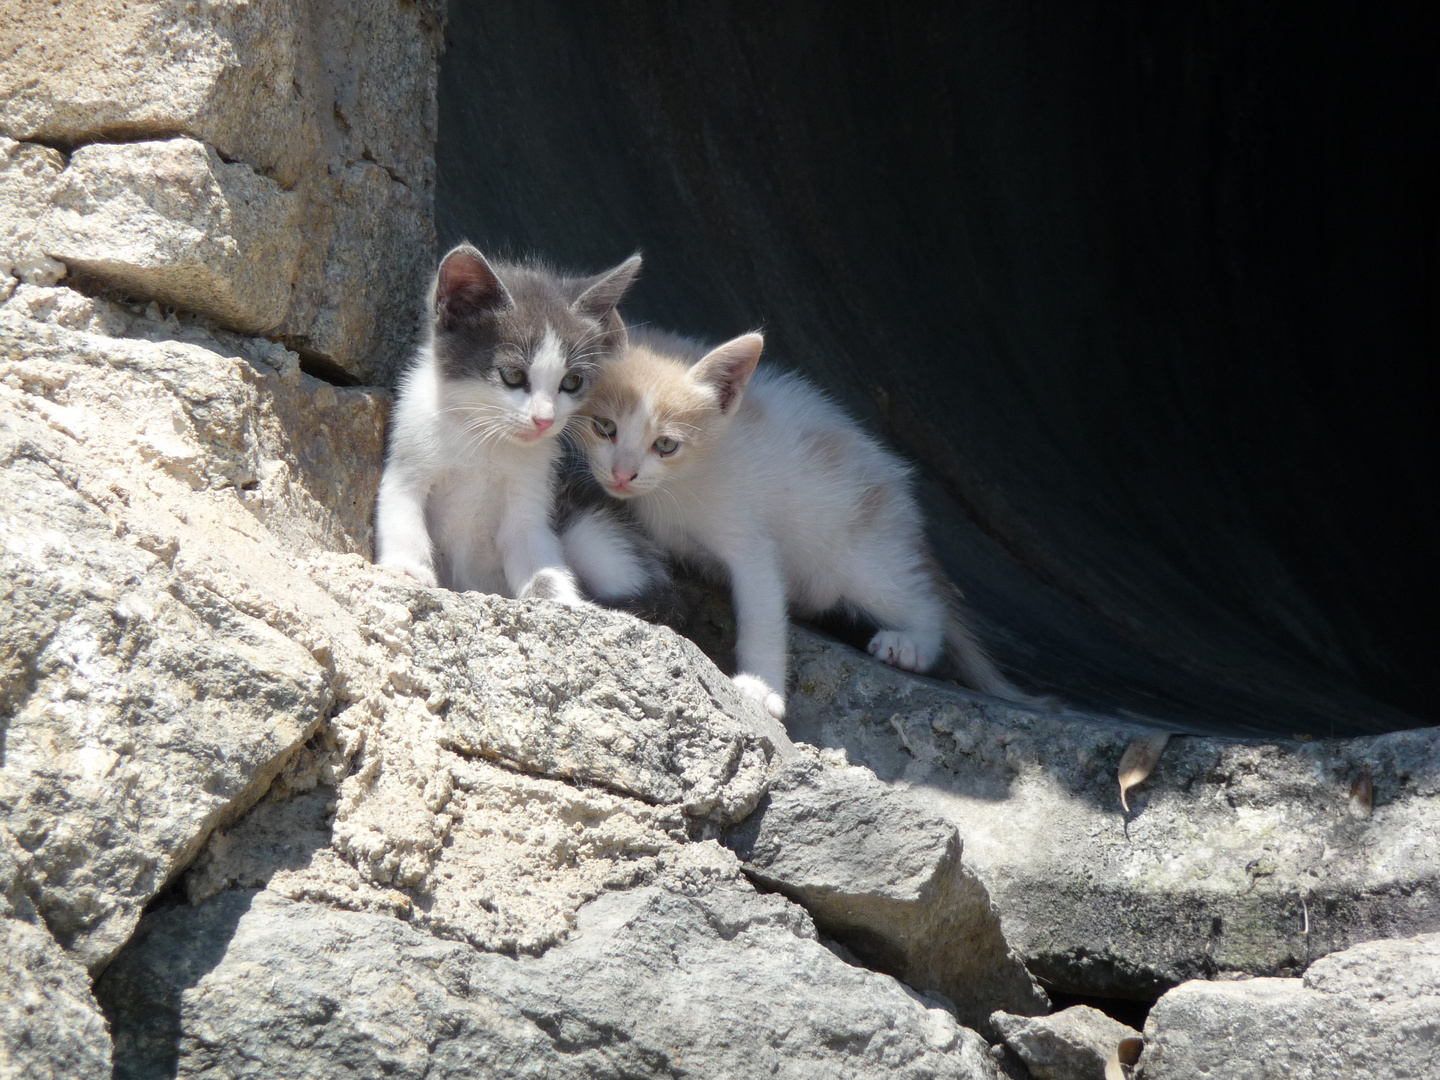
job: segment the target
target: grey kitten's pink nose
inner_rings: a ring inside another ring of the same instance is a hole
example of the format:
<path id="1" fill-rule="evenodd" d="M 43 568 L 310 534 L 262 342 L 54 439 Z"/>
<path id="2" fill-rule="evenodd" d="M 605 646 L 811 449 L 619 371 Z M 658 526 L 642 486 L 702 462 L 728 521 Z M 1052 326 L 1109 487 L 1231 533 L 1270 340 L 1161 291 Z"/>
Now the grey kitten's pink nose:
<path id="1" fill-rule="evenodd" d="M 542 433 L 549 429 L 554 424 L 554 419 L 550 418 L 532 417 L 533 423 L 537 431 Z"/>

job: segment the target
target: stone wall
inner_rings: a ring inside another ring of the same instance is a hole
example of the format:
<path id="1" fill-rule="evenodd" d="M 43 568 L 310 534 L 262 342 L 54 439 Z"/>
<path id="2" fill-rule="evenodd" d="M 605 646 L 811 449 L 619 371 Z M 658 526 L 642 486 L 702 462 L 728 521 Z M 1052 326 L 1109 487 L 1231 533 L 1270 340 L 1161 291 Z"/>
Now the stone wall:
<path id="1" fill-rule="evenodd" d="M 217 0 L 208 3 L 20 0 L 0 12 L 0 155 L 0 206 L 12 220 L 4 237 L 10 274 L 31 284 L 55 284 L 63 269 L 120 291 L 209 316 L 224 327 L 281 338 L 302 355 L 363 382 L 387 382 L 410 348 L 426 273 L 432 265 L 436 63 L 442 44 L 443 4 L 436 0 L 340 0 L 299 4 L 281 0 Z"/>

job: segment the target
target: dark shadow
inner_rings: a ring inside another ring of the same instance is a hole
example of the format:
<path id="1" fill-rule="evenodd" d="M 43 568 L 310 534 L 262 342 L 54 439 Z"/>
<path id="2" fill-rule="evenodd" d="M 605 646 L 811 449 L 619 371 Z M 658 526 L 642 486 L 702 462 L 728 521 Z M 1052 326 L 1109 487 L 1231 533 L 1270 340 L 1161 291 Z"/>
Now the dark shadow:
<path id="1" fill-rule="evenodd" d="M 1440 135 L 1439 9 L 1420 6 L 1080 5 L 828 3 L 679 5 L 506 0 L 451 8 L 441 75 L 436 218 L 442 246 L 465 236 L 493 251 L 535 251 L 565 266 L 595 270 L 642 248 L 647 262 L 628 316 L 715 340 L 763 324 L 772 362 L 802 370 L 918 465 L 935 547 L 1000 661 L 1030 684 L 1086 709 L 1129 709 L 1210 733 L 1352 735 L 1425 725 L 1440 717 L 1439 606 L 1440 489 L 1433 417 L 1440 341 Z"/>
<path id="2" fill-rule="evenodd" d="M 113 1080 L 172 1080 L 177 1075 L 182 1034 L 181 1003 L 183 992 L 193 987 L 223 959 L 241 918 L 248 910 L 257 890 L 230 890 L 201 905 L 178 904 L 158 907 L 143 918 L 133 937 L 96 983 L 95 995 L 109 1023 L 113 1045 Z"/>
<path id="3" fill-rule="evenodd" d="M 1131 999 L 1067 994 L 1047 989 L 1055 1012 L 1077 1006 L 1086 1006 L 1097 1009 L 1114 1019 L 1142 1032 L 1150 1010 L 1157 999 Z"/>
<path id="4" fill-rule="evenodd" d="M 133 936 L 96 982 L 95 994 L 112 1030 L 115 1080 L 171 1080 L 177 1073 L 183 1038 L 182 997 L 221 962 L 256 893 L 280 869 L 298 870 L 308 866 L 316 851 L 329 845 L 333 823 L 329 808 L 335 796 L 334 789 L 322 786 L 276 801 L 263 801 L 227 830 L 224 864 L 215 864 L 205 852 L 173 886 L 150 903 Z M 194 905 L 187 898 L 194 893 L 211 897 Z"/>

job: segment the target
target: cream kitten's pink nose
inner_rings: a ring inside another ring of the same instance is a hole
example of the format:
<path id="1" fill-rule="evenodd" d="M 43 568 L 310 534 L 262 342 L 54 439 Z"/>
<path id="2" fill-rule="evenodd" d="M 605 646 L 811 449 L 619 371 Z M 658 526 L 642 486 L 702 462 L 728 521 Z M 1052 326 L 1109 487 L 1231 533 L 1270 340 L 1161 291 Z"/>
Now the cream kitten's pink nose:
<path id="1" fill-rule="evenodd" d="M 538 432 L 542 433 L 549 429 L 554 423 L 553 417 L 541 417 L 537 416 L 532 418 L 534 426 Z"/>
<path id="2" fill-rule="evenodd" d="M 617 485 L 622 487 L 634 480 L 638 474 L 638 470 L 634 469 L 625 469 L 619 466 L 612 468 L 612 473 Z"/>

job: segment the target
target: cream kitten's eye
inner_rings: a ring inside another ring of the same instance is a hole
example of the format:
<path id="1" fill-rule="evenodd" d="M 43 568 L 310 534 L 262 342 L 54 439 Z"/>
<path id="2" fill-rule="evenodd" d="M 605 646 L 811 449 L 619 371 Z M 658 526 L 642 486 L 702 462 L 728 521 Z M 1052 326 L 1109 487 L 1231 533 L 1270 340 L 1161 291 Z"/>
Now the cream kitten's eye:
<path id="1" fill-rule="evenodd" d="M 506 386 L 513 388 L 520 388 L 526 381 L 526 373 L 520 369 L 510 368 L 501 369 L 501 379 Z"/>
<path id="2" fill-rule="evenodd" d="M 614 438 L 617 430 L 615 423 L 610 419 L 603 417 L 596 417 L 592 419 L 592 425 L 595 431 L 600 435 L 607 438 Z"/>
<path id="3" fill-rule="evenodd" d="M 661 456 L 668 456 L 674 453 L 679 447 L 679 442 L 673 438 L 667 437 L 661 437 L 654 442 L 653 447 Z"/>
<path id="4" fill-rule="evenodd" d="M 583 378 L 578 374 L 571 373 L 566 375 L 560 382 L 560 389 L 565 392 L 573 393 L 579 390 L 583 384 Z"/>

